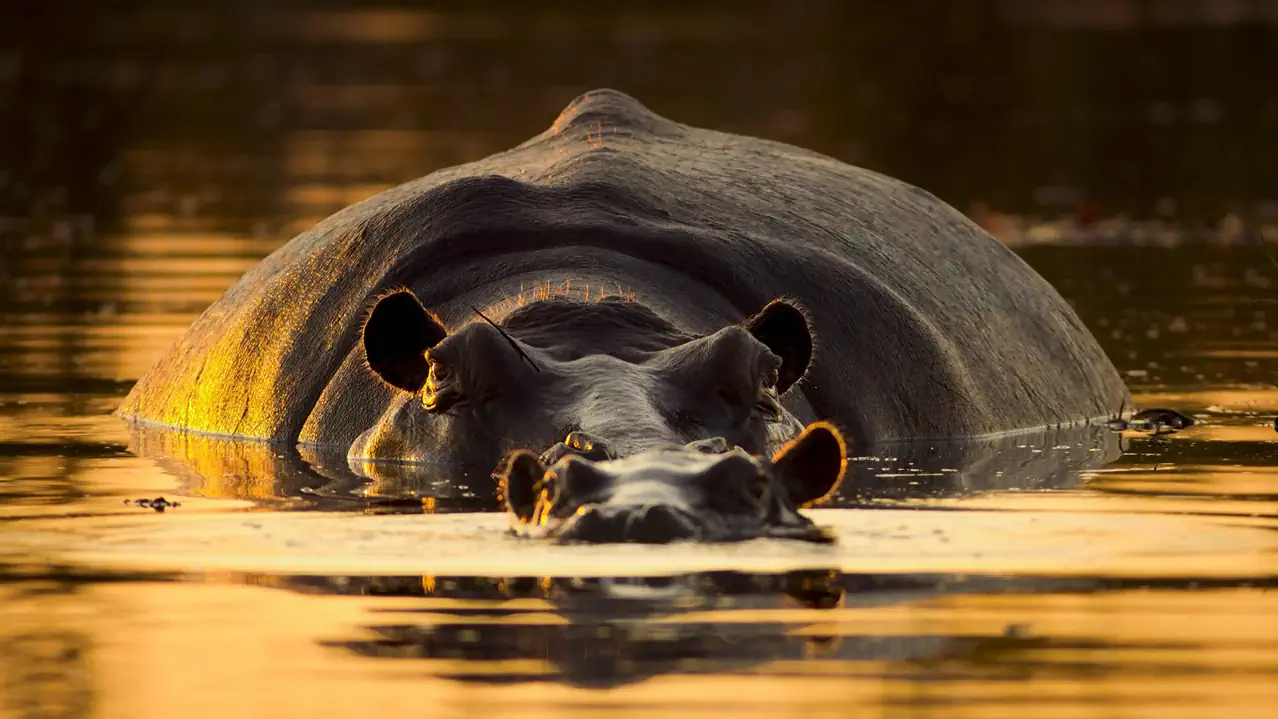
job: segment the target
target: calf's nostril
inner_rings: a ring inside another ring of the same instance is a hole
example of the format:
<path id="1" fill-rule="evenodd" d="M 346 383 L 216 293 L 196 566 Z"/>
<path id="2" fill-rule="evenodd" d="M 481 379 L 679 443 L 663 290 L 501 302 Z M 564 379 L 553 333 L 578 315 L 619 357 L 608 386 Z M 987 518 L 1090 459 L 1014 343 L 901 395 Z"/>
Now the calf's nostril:
<path id="1" fill-rule="evenodd" d="M 669 507 L 658 505 L 649 505 L 630 514 L 626 520 L 625 537 L 627 541 L 642 543 L 664 543 L 696 537 L 696 529 L 675 510 Z"/>

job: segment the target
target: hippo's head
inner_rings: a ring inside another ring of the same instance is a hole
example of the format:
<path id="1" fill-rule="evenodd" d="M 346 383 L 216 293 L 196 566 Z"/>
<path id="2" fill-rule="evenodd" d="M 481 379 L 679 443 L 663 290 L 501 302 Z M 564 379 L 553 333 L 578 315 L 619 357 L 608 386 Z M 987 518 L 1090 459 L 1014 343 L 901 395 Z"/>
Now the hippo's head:
<path id="1" fill-rule="evenodd" d="M 570 454 L 547 468 L 532 452 L 517 451 L 508 456 L 497 473 L 515 532 L 524 536 L 553 538 L 565 542 L 609 543 L 618 542 L 663 543 L 684 540 L 721 542 L 770 537 L 829 542 L 832 536 L 796 510 L 818 503 L 838 487 L 844 472 L 846 459 L 843 441 L 837 430 L 827 423 L 814 423 L 770 460 L 755 457 L 738 448 L 729 450 L 719 442 L 700 442 L 688 446 L 651 449 L 624 459 L 596 462 Z"/>
<path id="2" fill-rule="evenodd" d="M 443 474 L 489 474 L 508 452 L 518 449 L 546 450 L 542 460 L 551 463 L 570 453 L 598 460 L 622 458 L 653 447 L 711 439 L 754 455 L 768 455 L 798 435 L 804 425 L 781 405 L 780 397 L 804 375 L 812 355 L 812 340 L 805 314 L 789 302 L 774 300 L 752 317 L 702 337 L 686 333 L 638 302 L 619 299 L 588 301 L 552 298 L 520 306 L 495 324 L 477 319 L 451 333 L 409 291 L 398 291 L 379 300 L 364 327 L 363 343 L 370 369 L 400 392 L 376 423 L 356 440 L 349 451 L 352 459 L 394 460 L 436 465 Z"/>

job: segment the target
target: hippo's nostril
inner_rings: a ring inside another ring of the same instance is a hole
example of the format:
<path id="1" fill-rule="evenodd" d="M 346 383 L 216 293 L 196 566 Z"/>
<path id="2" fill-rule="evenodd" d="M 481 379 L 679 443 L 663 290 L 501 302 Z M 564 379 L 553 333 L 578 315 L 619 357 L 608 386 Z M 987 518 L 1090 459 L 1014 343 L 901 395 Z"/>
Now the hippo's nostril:
<path id="1" fill-rule="evenodd" d="M 564 439 L 542 453 L 541 460 L 547 464 L 553 464 L 567 456 L 576 456 L 596 461 L 605 461 L 616 458 L 616 453 L 609 443 L 601 438 L 583 431 L 577 430 L 568 433 Z"/>
<path id="2" fill-rule="evenodd" d="M 695 527 L 675 509 L 660 505 L 649 505 L 629 515 L 626 521 L 625 534 L 626 541 L 641 543 L 664 543 L 695 538 L 698 533 Z"/>
<path id="3" fill-rule="evenodd" d="M 565 444 L 574 449 L 585 452 L 589 452 L 594 449 L 592 439 L 588 434 L 578 431 L 573 431 L 568 434 L 564 440 Z"/>

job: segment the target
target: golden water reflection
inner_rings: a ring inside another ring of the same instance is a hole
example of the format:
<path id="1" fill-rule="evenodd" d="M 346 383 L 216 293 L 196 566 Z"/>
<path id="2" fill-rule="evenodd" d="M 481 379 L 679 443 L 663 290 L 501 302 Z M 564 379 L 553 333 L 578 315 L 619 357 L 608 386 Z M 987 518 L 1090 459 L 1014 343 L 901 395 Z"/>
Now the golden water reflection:
<path id="1" fill-rule="evenodd" d="M 544 598 L 511 599 L 446 578 L 384 578 L 379 585 L 329 578 L 293 582 L 253 575 L 219 575 L 200 582 L 62 584 L 50 579 L 0 586 L 0 678 L 7 706 L 78 707 L 77 717 L 115 717 L 368 714 L 407 716 L 509 715 L 558 717 L 657 711 L 683 714 L 781 716 L 851 716 L 908 714 L 912 716 L 1269 716 L 1278 699 L 1278 595 L 1268 586 L 1205 587 L 1193 592 L 1166 586 L 1124 586 L 1119 582 L 1036 587 L 995 578 L 917 578 L 894 582 L 850 575 L 832 580 L 852 591 L 832 605 L 780 593 L 762 581 L 731 596 L 648 598 L 634 586 L 590 610 L 588 588 L 529 586 Z"/>
<path id="2" fill-rule="evenodd" d="M 836 603 L 811 605 L 765 583 L 746 592 L 653 590 L 616 582 L 610 598 L 572 578 L 489 579 L 491 586 L 532 587 L 522 596 L 488 593 L 477 579 L 293 577 L 191 571 L 165 583 L 68 566 L 61 579 L 46 576 L 54 556 L 0 541 L 0 713 L 62 712 L 82 716 L 376 713 L 569 715 L 723 712 L 779 716 L 901 714 L 924 716 L 1263 715 L 1275 702 L 1274 556 L 1263 541 L 1197 559 L 1164 550 L 1225 529 L 1269 536 L 1278 529 L 1278 472 L 1274 471 L 1278 402 L 1264 358 L 1276 339 L 1251 313 L 1226 309 L 1264 298 L 1278 268 L 1256 269 L 1263 252 L 1227 257 L 1208 268 L 1214 283 L 1190 292 L 1181 290 L 1203 262 L 1192 254 L 1122 248 L 1062 251 L 1037 247 L 1023 255 L 1068 295 L 1130 380 L 1139 406 L 1171 406 L 1200 418 L 1198 426 L 1164 437 L 1094 428 L 958 447 L 868 448 L 854 458 L 842 505 L 883 518 L 876 508 L 925 510 L 992 523 L 972 535 L 999 538 L 1000 517 L 1067 518 L 1150 527 L 1140 570 L 1097 556 L 1015 558 L 1034 548 L 1009 546 L 978 559 L 920 553 L 906 562 L 883 557 L 864 566 L 896 574 L 836 576 L 843 593 Z M 211 437 L 139 431 L 108 415 L 129 387 L 199 312 L 270 246 L 264 241 L 192 234 L 178 252 L 151 233 L 121 239 L 124 255 L 85 256 L 61 283 L 35 283 L 0 331 L 0 540 L 42 527 L 98 526 L 170 528 L 197 542 L 202 521 L 302 510 L 408 514 L 492 509 L 491 485 L 461 486 L 403 467 L 348 465 L 341 450 L 234 442 Z M 159 496 L 181 503 L 162 515 L 124 501 Z M 57 263 L 31 260 L 26 266 L 38 278 L 60 272 Z M 922 577 L 957 562 L 967 574 Z M 1023 570 L 1055 561 L 1050 579 Z M 1132 268 L 1159 267 L 1155 281 Z M 336 560 L 361 562 L 319 545 Z"/>

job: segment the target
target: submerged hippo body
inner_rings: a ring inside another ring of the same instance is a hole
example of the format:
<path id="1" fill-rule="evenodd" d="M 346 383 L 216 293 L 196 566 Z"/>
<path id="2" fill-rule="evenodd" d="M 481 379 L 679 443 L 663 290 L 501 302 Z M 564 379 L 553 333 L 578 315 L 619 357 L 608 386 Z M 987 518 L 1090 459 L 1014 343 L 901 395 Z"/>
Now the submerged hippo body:
<path id="1" fill-rule="evenodd" d="M 450 471 L 488 473 L 512 449 L 547 449 L 550 464 L 568 452 L 612 460 L 659 445 L 721 437 L 753 454 L 770 454 L 818 418 L 833 421 L 853 442 L 974 437 L 1107 417 L 1131 400 L 1115 368 L 1062 297 L 1019 258 L 947 204 L 911 185 L 789 145 L 690 127 L 659 117 L 622 93 L 596 90 L 573 101 L 548 130 L 511 150 L 395 187 L 337 213 L 267 257 L 206 311 L 129 394 L 118 413 L 135 420 L 210 433 L 348 447 L 351 458 L 433 462 Z"/>

